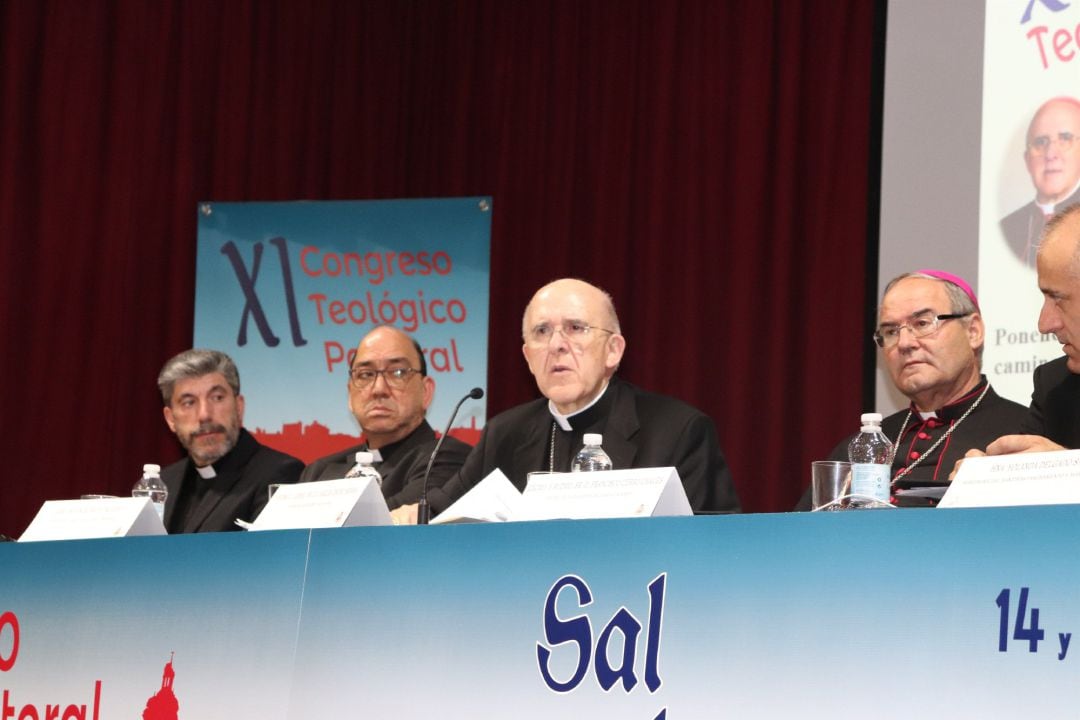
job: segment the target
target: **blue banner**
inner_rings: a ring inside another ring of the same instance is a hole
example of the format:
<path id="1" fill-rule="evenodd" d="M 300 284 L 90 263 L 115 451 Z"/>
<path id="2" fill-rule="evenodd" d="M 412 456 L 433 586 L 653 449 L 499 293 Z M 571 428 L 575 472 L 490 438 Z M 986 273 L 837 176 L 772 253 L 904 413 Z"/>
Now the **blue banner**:
<path id="1" fill-rule="evenodd" d="M 194 345 L 226 351 L 237 363 L 246 400 L 245 424 L 262 442 L 308 461 L 356 443 L 360 430 L 348 408 L 346 386 L 349 362 L 361 337 L 377 325 L 393 325 L 415 336 L 423 348 L 437 391 L 428 415 L 434 427 L 442 428 L 456 401 L 474 386 L 486 387 L 491 205 L 489 197 L 456 199 L 262 203 L 201 203 L 199 211 Z M 451 434 L 474 445 L 484 424 L 485 403 L 473 401 L 464 407 Z"/>
<path id="2" fill-rule="evenodd" d="M 808 717 L 837 718 L 1073 718 L 1080 695 L 1072 633 L 1080 624 L 1080 576 L 1073 563 L 1080 541 L 1080 506 L 989 509 L 877 511 L 427 527 L 359 528 L 0 545 L 0 692 L 15 719 L 30 705 L 44 719 L 46 703 L 85 707 L 85 718 L 137 717 L 154 697 L 162 708 L 176 702 L 180 716 L 210 720 L 252 717 L 306 720 L 319 717 L 572 718 Z"/>

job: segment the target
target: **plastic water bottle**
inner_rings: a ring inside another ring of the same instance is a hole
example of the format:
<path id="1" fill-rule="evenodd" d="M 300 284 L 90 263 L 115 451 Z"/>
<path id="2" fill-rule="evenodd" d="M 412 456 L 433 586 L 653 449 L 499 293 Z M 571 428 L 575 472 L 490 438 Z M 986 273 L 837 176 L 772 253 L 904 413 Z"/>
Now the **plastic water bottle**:
<path id="1" fill-rule="evenodd" d="M 586 433 L 583 437 L 584 446 L 574 458 L 572 465 L 572 472 L 604 471 L 612 469 L 612 461 L 602 448 L 602 435 L 595 433 Z"/>
<path id="2" fill-rule="evenodd" d="M 377 487 L 381 487 L 382 481 L 382 477 L 373 466 L 374 455 L 370 452 L 362 451 L 358 451 L 355 455 L 356 464 L 349 470 L 345 477 L 348 478 L 362 478 L 369 477 L 373 479 Z"/>
<path id="3" fill-rule="evenodd" d="M 850 503 L 851 507 L 874 507 L 879 503 L 888 504 L 890 495 L 891 469 L 895 448 L 881 430 L 882 415 L 878 413 L 866 413 L 861 415 L 861 432 L 852 439 L 848 447 L 848 454 L 852 469 L 850 493 L 854 496 Z"/>
<path id="4" fill-rule="evenodd" d="M 156 464 L 144 464 L 142 477 L 135 484 L 132 490 L 132 497 L 149 497 L 160 519 L 164 522 L 164 507 L 168 495 L 168 491 L 160 476 L 160 466 Z"/>

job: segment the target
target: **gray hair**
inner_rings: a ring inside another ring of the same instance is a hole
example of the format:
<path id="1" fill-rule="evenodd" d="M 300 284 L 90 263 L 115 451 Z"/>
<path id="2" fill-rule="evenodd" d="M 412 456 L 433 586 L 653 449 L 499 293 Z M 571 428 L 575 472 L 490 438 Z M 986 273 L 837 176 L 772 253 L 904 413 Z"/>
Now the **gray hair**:
<path id="1" fill-rule="evenodd" d="M 228 355 L 219 351 L 203 349 L 190 349 L 175 356 L 166 362 L 159 374 L 157 382 L 165 406 L 170 406 L 176 382 L 183 379 L 195 378 L 214 373 L 221 373 L 236 395 L 240 395 L 240 380 L 236 365 Z"/>
<path id="2" fill-rule="evenodd" d="M 601 313 L 605 316 L 603 321 L 608 325 L 607 329 L 621 335 L 621 328 L 612 296 L 604 289 L 578 278 L 562 278 L 548 283 L 536 291 L 525 308 L 522 318 L 522 336 L 525 337 L 528 331 L 526 327 L 528 315 L 533 299 L 544 290 L 556 284 L 570 282 L 579 283 L 599 293 L 601 297 Z"/>
<path id="3" fill-rule="evenodd" d="M 1025 136 L 1027 144 L 1031 142 L 1033 129 L 1036 122 L 1045 110 L 1051 106 L 1057 104 L 1071 105 L 1074 111 L 1080 113 L 1080 100 L 1070 96 L 1059 96 L 1046 101 L 1040 105 L 1032 117 Z"/>
<path id="4" fill-rule="evenodd" d="M 962 288 L 950 281 L 926 273 L 916 272 L 910 272 L 899 275 L 888 282 L 882 296 L 883 299 L 897 283 L 908 278 L 932 280 L 943 284 L 950 304 L 950 314 L 966 315 L 981 314 L 979 309 L 968 295 Z M 980 369 L 982 365 L 983 348 L 981 344 L 975 351 L 975 356 Z M 970 317 L 962 318 L 961 322 L 970 324 Z"/>
<path id="5" fill-rule="evenodd" d="M 1044 227 L 1040 240 L 1039 253 L 1050 236 L 1075 219 L 1080 213 L 1080 204 L 1074 204 L 1055 214 L 1049 219 Z M 1073 237 L 1074 247 L 1071 266 L 1068 270 L 1068 274 L 1072 277 L 1080 277 L 1080 243 L 1075 236 Z M 1075 235 L 1080 236 L 1080 231 Z"/>
<path id="6" fill-rule="evenodd" d="M 980 311 L 964 290 L 955 284 L 939 277 L 919 272 L 909 272 L 900 275 L 889 281 L 882 296 L 884 298 L 897 283 L 907 278 L 924 279 L 940 282 L 944 285 L 950 304 L 950 314 L 972 314 Z"/>

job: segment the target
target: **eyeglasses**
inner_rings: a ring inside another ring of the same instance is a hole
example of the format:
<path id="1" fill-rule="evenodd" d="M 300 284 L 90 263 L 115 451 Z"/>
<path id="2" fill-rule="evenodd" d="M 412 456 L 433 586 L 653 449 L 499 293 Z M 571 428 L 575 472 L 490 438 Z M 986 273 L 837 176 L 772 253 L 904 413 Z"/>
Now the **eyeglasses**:
<path id="1" fill-rule="evenodd" d="M 964 318 L 974 313 L 943 314 L 935 315 L 931 312 L 925 312 L 912 317 L 908 323 L 897 325 L 882 325 L 875 332 L 873 336 L 878 346 L 882 348 L 891 348 L 899 343 L 901 331 L 906 328 L 912 333 L 913 337 L 920 338 L 928 336 L 937 331 L 942 321 Z"/>
<path id="2" fill-rule="evenodd" d="M 1075 140 L 1075 136 L 1072 132 L 1062 131 L 1054 138 L 1049 135 L 1041 135 L 1033 138 L 1028 142 L 1028 147 L 1032 155 L 1037 156 L 1042 156 L 1046 154 L 1052 145 L 1056 143 L 1062 152 L 1068 152 L 1072 147 Z"/>
<path id="3" fill-rule="evenodd" d="M 350 371 L 350 382 L 353 387 L 359 389 L 364 389 L 373 385 L 380 374 L 388 386 L 394 389 L 400 389 L 405 386 L 413 374 L 419 374 L 419 370 L 408 367 L 399 367 L 380 370 L 375 370 L 368 368 L 355 368 Z"/>
<path id="4" fill-rule="evenodd" d="M 615 331 L 595 326 L 591 326 L 584 322 L 576 320 L 564 320 L 560 325 L 554 326 L 546 323 L 542 323 L 533 327 L 527 331 L 526 338 L 529 344 L 536 346 L 544 346 L 549 344 L 556 331 L 561 331 L 567 340 L 580 346 L 590 339 L 592 331 L 599 331 L 615 335 Z"/>

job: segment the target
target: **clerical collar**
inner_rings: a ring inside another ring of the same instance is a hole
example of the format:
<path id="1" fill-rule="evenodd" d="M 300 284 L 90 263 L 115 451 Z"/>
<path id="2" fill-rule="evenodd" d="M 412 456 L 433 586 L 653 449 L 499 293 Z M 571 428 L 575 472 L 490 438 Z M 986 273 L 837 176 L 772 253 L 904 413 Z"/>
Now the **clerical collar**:
<path id="1" fill-rule="evenodd" d="M 348 461 L 355 462 L 355 452 L 368 452 L 372 454 L 373 458 L 372 463 L 380 463 L 384 461 L 383 452 L 388 455 L 393 456 L 395 449 L 407 440 L 411 435 L 411 433 L 394 442 L 386 444 L 381 446 L 381 450 L 370 447 L 369 439 L 365 438 L 363 443 L 348 455 Z"/>
<path id="2" fill-rule="evenodd" d="M 606 382 L 603 388 L 589 404 L 572 413 L 565 415 L 561 414 L 556 408 L 552 400 L 548 400 L 549 411 L 558 425 L 561 429 L 568 432 L 574 430 L 569 420 L 571 418 L 585 412 L 597 404 L 604 395 L 608 387 Z"/>
<path id="3" fill-rule="evenodd" d="M 980 376 L 980 381 L 973 389 L 955 401 L 934 411 L 923 412 L 916 409 L 913 401 L 911 405 L 912 410 L 925 421 L 933 418 L 937 418 L 946 421 L 951 421 L 960 417 L 981 395 L 987 383 L 986 376 Z"/>
<path id="4" fill-rule="evenodd" d="M 1056 207 L 1061 203 L 1038 203 L 1036 200 L 1036 204 L 1045 215 L 1050 215 L 1054 213 Z M 1072 197 L 1080 188 L 1080 181 L 1078 181 L 1076 185 L 1065 196 L 1066 199 Z"/>
<path id="5" fill-rule="evenodd" d="M 238 432 L 236 441 L 226 454 L 219 458 L 214 462 L 204 467 L 199 467 L 192 465 L 200 477 L 205 480 L 211 480 L 215 478 L 221 473 L 231 473 L 243 465 L 254 450 L 242 449 L 255 447 L 253 439 L 247 431 L 241 427 Z"/>
<path id="6" fill-rule="evenodd" d="M 367 452 L 371 454 L 373 463 L 379 463 L 384 461 L 380 450 L 371 448 L 365 444 L 354 452 L 349 453 L 348 460 L 355 462 L 355 457 L 357 452 Z M 399 443 L 394 443 L 383 447 L 385 449 L 390 450 Z"/>

